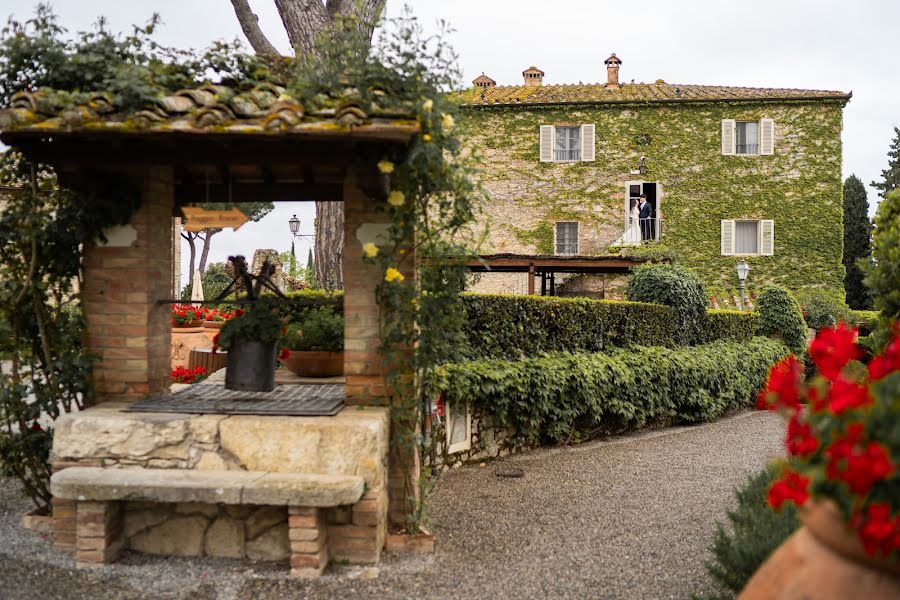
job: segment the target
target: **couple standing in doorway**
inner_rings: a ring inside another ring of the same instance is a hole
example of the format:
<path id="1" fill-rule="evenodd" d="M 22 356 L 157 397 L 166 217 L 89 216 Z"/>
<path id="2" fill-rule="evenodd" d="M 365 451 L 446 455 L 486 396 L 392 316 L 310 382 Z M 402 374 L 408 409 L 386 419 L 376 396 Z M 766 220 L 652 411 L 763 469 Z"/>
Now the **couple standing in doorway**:
<path id="1" fill-rule="evenodd" d="M 632 203 L 630 214 L 630 230 L 626 239 L 635 240 L 639 239 L 643 242 L 655 239 L 655 218 L 656 216 L 654 206 L 647 199 L 647 194 L 641 193 L 637 201 Z"/>

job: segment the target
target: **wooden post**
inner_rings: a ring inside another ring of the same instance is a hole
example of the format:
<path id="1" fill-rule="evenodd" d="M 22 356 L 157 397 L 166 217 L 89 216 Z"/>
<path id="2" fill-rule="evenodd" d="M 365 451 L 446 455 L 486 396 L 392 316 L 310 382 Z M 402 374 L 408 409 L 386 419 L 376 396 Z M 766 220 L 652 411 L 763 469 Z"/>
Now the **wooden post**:
<path id="1" fill-rule="evenodd" d="M 528 295 L 535 295 L 534 275 L 535 276 L 534 268 L 534 264 L 530 262 L 528 273 L 527 291 Z"/>

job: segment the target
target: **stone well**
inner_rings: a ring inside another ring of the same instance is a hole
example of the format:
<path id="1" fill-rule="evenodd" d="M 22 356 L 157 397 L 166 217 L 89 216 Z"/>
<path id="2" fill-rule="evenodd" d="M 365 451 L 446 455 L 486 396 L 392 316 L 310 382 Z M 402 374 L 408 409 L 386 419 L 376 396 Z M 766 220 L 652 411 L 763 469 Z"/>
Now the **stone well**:
<path id="1" fill-rule="evenodd" d="M 79 413 L 65 415 L 57 421 L 52 458 L 55 469 L 76 466 L 127 468 L 267 471 L 361 476 L 367 491 L 357 504 L 327 509 L 329 558 L 354 563 L 377 563 L 386 534 L 389 416 L 386 407 L 347 407 L 333 417 L 296 417 L 233 415 L 202 415 L 122 412 L 125 403 L 108 402 Z M 189 502 L 174 504 L 127 502 L 123 504 L 124 547 L 150 554 L 190 556 L 216 556 L 265 560 L 284 560 L 291 556 L 286 507 L 242 505 L 230 506 Z M 75 516 L 69 517 L 70 501 L 56 499 L 54 513 L 57 546 L 72 550 L 75 538 Z"/>

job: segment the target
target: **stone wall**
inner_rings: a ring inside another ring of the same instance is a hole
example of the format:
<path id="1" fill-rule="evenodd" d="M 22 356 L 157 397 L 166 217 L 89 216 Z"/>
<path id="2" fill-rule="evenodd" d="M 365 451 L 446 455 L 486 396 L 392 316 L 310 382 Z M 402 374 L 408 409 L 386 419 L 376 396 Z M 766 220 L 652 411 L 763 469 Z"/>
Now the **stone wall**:
<path id="1" fill-rule="evenodd" d="M 484 252 L 553 253 L 555 221 L 579 221 L 579 254 L 607 254 L 610 243 L 624 232 L 626 181 L 658 182 L 665 245 L 681 254 L 682 262 L 697 271 L 713 292 L 724 295 L 737 287 L 734 256 L 721 256 L 721 219 L 775 219 L 775 256 L 749 256 L 752 272 L 748 284 L 751 289 L 777 283 L 793 289 L 815 286 L 843 289 L 841 148 L 842 104 L 837 101 L 767 103 L 751 102 L 717 103 L 543 107 L 521 106 L 465 109 L 462 123 L 472 144 L 480 148 L 483 159 L 483 182 L 490 198 L 483 210 L 491 233 Z M 559 123 L 593 123 L 596 127 L 596 160 L 592 162 L 539 163 L 539 126 Z M 721 156 L 721 119 L 753 120 L 775 119 L 775 154 L 771 156 Z M 484 279 L 475 289 L 482 291 L 507 291 L 508 281 Z M 632 175 L 641 155 L 646 157 L 647 175 Z"/>

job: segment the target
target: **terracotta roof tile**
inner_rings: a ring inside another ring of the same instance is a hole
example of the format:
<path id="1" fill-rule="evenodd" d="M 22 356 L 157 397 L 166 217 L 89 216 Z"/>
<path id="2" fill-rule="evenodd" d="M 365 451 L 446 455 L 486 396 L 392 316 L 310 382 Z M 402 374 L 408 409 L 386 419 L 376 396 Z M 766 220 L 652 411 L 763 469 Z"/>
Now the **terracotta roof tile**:
<path id="1" fill-rule="evenodd" d="M 265 84 L 243 92 L 225 86 L 207 85 L 178 91 L 138 110 L 127 112 L 119 110 L 109 94 L 97 93 L 78 105 L 71 102 L 71 95 L 51 90 L 15 93 L 8 108 L 0 109 L 0 133 L 63 131 L 131 131 L 198 133 L 286 134 L 370 137 L 411 135 L 420 129 L 414 116 L 379 111 L 367 112 L 363 107 L 349 99 L 336 101 L 336 108 L 309 112 L 279 86 Z"/>
<path id="2" fill-rule="evenodd" d="M 532 86 L 500 86 L 486 89 L 475 88 L 453 94 L 452 98 L 461 105 L 478 106 L 500 106 L 530 104 L 602 104 L 613 103 L 725 101 L 748 100 L 836 99 L 849 100 L 852 94 L 839 91 L 833 91 L 775 88 L 759 88 L 672 84 L 662 82 L 649 84 L 623 84 L 618 87 L 606 87 L 603 83 Z"/>

